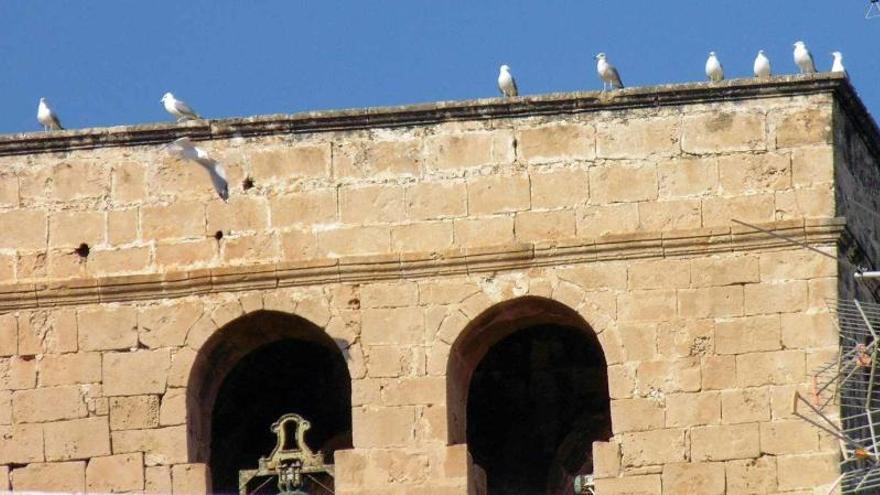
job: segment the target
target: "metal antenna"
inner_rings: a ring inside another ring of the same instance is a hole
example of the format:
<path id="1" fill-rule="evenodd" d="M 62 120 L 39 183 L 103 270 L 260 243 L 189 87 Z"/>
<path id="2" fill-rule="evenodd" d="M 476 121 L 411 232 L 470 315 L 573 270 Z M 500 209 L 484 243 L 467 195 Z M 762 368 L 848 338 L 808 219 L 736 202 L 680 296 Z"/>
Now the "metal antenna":
<path id="1" fill-rule="evenodd" d="M 794 393 L 793 414 L 838 439 L 842 445 L 841 476 L 837 481 L 844 493 L 876 492 L 880 487 L 880 376 L 878 372 L 878 330 L 880 326 L 880 304 L 856 301 L 828 300 L 827 305 L 839 332 L 841 351 L 837 362 L 821 366 L 812 372 L 812 389 L 807 398 L 799 392 Z"/>
<path id="2" fill-rule="evenodd" d="M 865 19 L 871 19 L 876 17 L 880 17 L 880 0 L 870 0 L 867 6 L 865 14 Z"/>

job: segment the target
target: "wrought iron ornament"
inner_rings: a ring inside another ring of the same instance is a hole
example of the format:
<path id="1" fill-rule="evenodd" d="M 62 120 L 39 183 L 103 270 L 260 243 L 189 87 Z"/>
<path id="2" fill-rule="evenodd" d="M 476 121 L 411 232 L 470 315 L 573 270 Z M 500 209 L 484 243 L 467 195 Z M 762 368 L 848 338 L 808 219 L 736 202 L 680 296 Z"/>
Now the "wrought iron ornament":
<path id="1" fill-rule="evenodd" d="M 268 457 L 261 457 L 258 461 L 258 469 L 239 470 L 239 491 L 241 495 L 246 495 L 256 490 L 249 491 L 249 485 L 252 480 L 259 477 L 277 478 L 278 494 L 283 495 L 307 495 L 301 489 L 303 485 L 303 475 L 323 473 L 333 476 L 333 466 L 323 462 L 324 455 L 320 452 L 314 453 L 305 442 L 305 434 L 311 427 L 310 422 L 297 414 L 290 413 L 282 416 L 271 425 L 271 431 L 277 436 L 276 445 Z M 288 438 L 290 430 L 289 424 L 293 426 L 293 438 Z M 294 445 L 288 444 L 292 440 Z"/>

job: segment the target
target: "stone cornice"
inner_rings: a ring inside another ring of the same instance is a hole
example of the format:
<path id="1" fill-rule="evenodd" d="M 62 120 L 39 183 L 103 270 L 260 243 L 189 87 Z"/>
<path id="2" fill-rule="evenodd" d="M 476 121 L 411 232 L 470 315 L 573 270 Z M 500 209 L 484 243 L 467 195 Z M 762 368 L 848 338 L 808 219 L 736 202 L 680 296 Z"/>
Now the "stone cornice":
<path id="1" fill-rule="evenodd" d="M 33 282 L 0 286 L 0 311 L 93 303 L 104 303 L 172 298 L 211 293 L 221 293 L 334 283 L 352 283 L 405 278 L 410 279 L 482 273 L 601 261 L 706 255 L 716 253 L 777 249 L 791 245 L 785 241 L 738 226 L 729 228 L 712 228 L 656 234 L 642 234 L 584 239 L 572 239 L 549 243 L 520 244 L 478 249 L 451 250 L 433 253 L 357 257 L 235 266 L 163 273 Z M 845 221 L 839 217 L 813 220 L 777 222 L 763 227 L 813 245 L 833 246 L 846 235 Z"/>
<path id="2" fill-rule="evenodd" d="M 327 111 L 196 121 L 179 124 L 167 123 L 70 130 L 47 133 L 25 133 L 0 136 L 0 155 L 30 154 L 116 146 L 132 146 L 165 143 L 185 135 L 197 140 L 221 139 L 239 136 L 244 137 L 423 125 L 454 121 L 580 113 L 604 110 L 618 110 L 822 93 L 833 93 L 875 146 L 880 140 L 876 125 L 847 79 L 839 74 L 824 74 L 779 76 L 767 80 L 737 79 L 714 83 L 692 83 L 630 88 L 609 93 L 589 92 L 558 93 L 505 99 L 495 98 L 386 107 Z"/>

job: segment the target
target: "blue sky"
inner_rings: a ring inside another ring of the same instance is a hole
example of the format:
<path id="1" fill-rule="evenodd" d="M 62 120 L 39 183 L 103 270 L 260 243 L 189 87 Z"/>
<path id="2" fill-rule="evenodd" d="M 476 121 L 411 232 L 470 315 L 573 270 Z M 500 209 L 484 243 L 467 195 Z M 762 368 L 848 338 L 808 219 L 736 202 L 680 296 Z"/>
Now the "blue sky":
<path id="1" fill-rule="evenodd" d="M 704 80 L 703 67 L 708 50 L 717 51 L 729 77 L 749 76 L 756 51 L 762 47 L 770 56 L 776 73 L 794 72 L 790 45 L 799 38 L 807 42 L 821 70 L 830 68 L 830 50 L 841 49 L 855 86 L 875 116 L 880 114 L 880 19 L 864 20 L 865 0 L 786 0 L 546 1 L 488 0 L 470 1 L 310 0 L 65 1 L 0 0 L 0 134 L 39 130 L 35 115 L 38 98 L 46 95 L 68 128 L 104 126 L 169 120 L 158 100 L 169 89 L 209 118 L 213 118 L 496 96 L 497 66 L 510 64 L 522 94 L 600 89 L 592 55 L 605 50 L 628 86 Z"/>

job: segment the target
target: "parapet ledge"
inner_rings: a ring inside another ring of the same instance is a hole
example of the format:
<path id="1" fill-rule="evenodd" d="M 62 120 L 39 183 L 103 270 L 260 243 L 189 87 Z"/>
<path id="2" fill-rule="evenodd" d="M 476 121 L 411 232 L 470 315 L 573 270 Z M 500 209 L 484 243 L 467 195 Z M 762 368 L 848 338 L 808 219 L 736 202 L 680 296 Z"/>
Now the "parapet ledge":
<path id="1" fill-rule="evenodd" d="M 33 154 L 105 147 L 132 146 L 166 143 L 183 136 L 189 136 L 195 140 L 203 140 L 261 136 L 424 125 L 455 121 L 565 114 L 664 106 L 822 93 L 836 94 L 843 107 L 875 143 L 880 143 L 880 132 L 847 78 L 841 74 L 822 73 L 820 74 L 779 76 L 764 80 L 751 79 L 735 79 L 714 83 L 705 82 L 638 87 L 603 93 L 599 91 L 560 93 L 517 97 L 508 99 L 494 98 L 381 107 L 323 111 L 192 121 L 181 123 L 159 123 L 99 128 L 75 129 L 48 133 L 38 132 L 0 135 L 0 155 Z"/>

